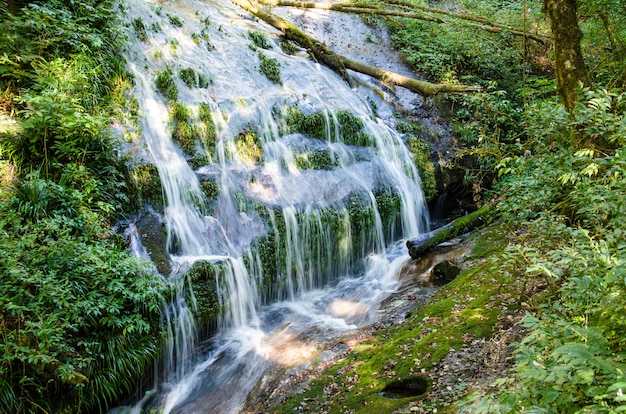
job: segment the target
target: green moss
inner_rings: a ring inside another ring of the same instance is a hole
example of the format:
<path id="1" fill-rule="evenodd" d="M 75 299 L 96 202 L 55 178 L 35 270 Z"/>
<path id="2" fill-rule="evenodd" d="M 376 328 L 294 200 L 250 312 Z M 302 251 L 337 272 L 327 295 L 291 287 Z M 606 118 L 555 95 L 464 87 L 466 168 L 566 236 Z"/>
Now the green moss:
<path id="1" fill-rule="evenodd" d="M 298 49 L 292 42 L 286 40 L 282 40 L 279 44 L 280 49 L 285 53 L 289 55 L 292 55 L 296 53 Z"/>
<path id="2" fill-rule="evenodd" d="M 219 192 L 219 188 L 218 184 L 215 179 L 207 179 L 201 181 L 201 186 L 202 190 L 206 196 L 210 199 L 217 199 Z"/>
<path id="3" fill-rule="evenodd" d="M 186 121 L 177 121 L 172 137 L 184 152 L 188 155 L 193 155 L 195 152 L 195 142 L 194 135 L 195 135 L 193 127 Z"/>
<path id="4" fill-rule="evenodd" d="M 435 168 L 431 158 L 431 145 L 427 142 L 412 135 L 408 140 L 409 149 L 413 154 L 414 162 L 421 178 L 422 189 L 427 200 L 433 200 L 436 194 L 436 189 Z"/>
<path id="5" fill-rule="evenodd" d="M 185 275 L 192 288 L 194 298 L 191 297 L 191 292 L 187 291 L 187 302 L 191 304 L 195 302 L 195 316 L 200 326 L 216 321 L 223 311 L 222 307 L 219 300 L 216 281 L 224 264 L 216 264 L 206 261 L 197 261 Z"/>
<path id="6" fill-rule="evenodd" d="M 335 114 L 322 112 L 318 112 L 308 115 L 306 115 L 296 107 L 290 107 L 285 109 L 284 119 L 285 133 L 293 133 L 298 132 L 316 138 L 327 140 L 334 142 L 338 140 L 348 145 L 365 146 L 373 145 L 373 139 L 364 130 L 364 125 L 361 119 L 347 110 L 339 110 Z"/>
<path id="7" fill-rule="evenodd" d="M 208 88 L 212 81 L 210 78 L 205 75 L 201 73 L 197 73 L 198 79 L 197 87 L 205 89 Z"/>
<path id="8" fill-rule="evenodd" d="M 195 145 L 195 139 L 198 134 L 191 118 L 191 112 L 186 106 L 179 102 L 177 102 L 172 106 L 171 115 L 174 126 L 172 134 L 172 139 L 178 144 L 185 154 L 190 155 L 194 155 L 196 150 Z"/>
<path id="9" fill-rule="evenodd" d="M 153 164 L 136 164 L 129 168 L 129 181 L 132 188 L 131 193 L 137 195 L 136 202 L 136 206 L 139 207 L 145 204 L 150 204 L 156 207 L 164 205 L 160 179 L 157 169 Z"/>
<path id="10" fill-rule="evenodd" d="M 390 240 L 395 237 L 396 233 L 400 230 L 401 223 L 400 219 L 401 207 L 401 198 L 398 194 L 387 188 L 383 188 L 375 191 L 374 194 L 376 201 L 378 211 L 381 218 L 384 233 L 387 240 Z"/>
<path id="11" fill-rule="evenodd" d="M 178 94 L 178 89 L 174 81 L 172 68 L 167 67 L 157 73 L 156 82 L 156 86 L 160 93 L 165 97 L 168 102 L 175 102 L 177 98 Z"/>
<path id="12" fill-rule="evenodd" d="M 359 146 L 369 146 L 373 144 L 373 141 L 370 136 L 363 131 L 364 127 L 363 121 L 358 117 L 352 113 L 346 110 L 340 110 L 336 114 L 340 129 L 340 133 L 345 144 Z"/>
<path id="13" fill-rule="evenodd" d="M 507 229 L 499 225 L 491 225 L 480 233 L 476 233 L 467 241 L 475 241 L 471 253 L 471 259 L 478 259 L 488 257 L 495 253 L 505 248 L 508 244 Z"/>
<path id="14" fill-rule="evenodd" d="M 214 150 L 217 139 L 217 134 L 213 120 L 210 106 L 206 103 L 202 103 L 199 108 L 199 116 L 200 122 L 202 126 L 200 136 L 200 140 L 204 148 L 213 156 L 214 154 Z"/>
<path id="15" fill-rule="evenodd" d="M 189 68 L 181 69 L 179 72 L 179 76 L 188 87 L 191 88 L 197 87 L 198 83 L 196 78 L 196 74 L 194 69 L 190 67 Z"/>
<path id="16" fill-rule="evenodd" d="M 174 121 L 182 121 L 186 122 L 189 120 L 190 116 L 190 112 L 188 108 L 183 104 L 179 102 L 176 102 L 172 107 L 172 116 Z"/>
<path id="17" fill-rule="evenodd" d="M 261 161 L 263 155 L 261 143 L 256 132 L 251 130 L 245 130 L 239 133 L 235 141 L 236 148 L 240 158 L 245 162 L 257 164 Z"/>
<path id="18" fill-rule="evenodd" d="M 333 158 L 329 150 L 316 150 L 298 154 L 295 157 L 296 164 L 298 168 L 303 169 L 326 170 L 330 170 L 340 165 L 339 164 L 338 160 Z"/>
<path id="19" fill-rule="evenodd" d="M 258 54 L 260 61 L 260 72 L 265 75 L 268 79 L 277 84 L 281 84 L 280 69 L 280 65 L 277 59 L 269 57 L 260 51 L 259 50 Z"/>

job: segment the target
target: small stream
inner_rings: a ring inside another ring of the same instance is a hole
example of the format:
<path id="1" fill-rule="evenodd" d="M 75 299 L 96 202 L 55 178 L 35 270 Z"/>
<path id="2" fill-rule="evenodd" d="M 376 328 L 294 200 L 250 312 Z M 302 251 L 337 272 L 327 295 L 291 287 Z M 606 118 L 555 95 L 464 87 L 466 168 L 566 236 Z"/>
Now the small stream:
<path id="1" fill-rule="evenodd" d="M 411 154 L 393 126 L 393 108 L 366 84 L 353 88 L 329 70 L 312 61 L 302 50 L 292 56 L 281 51 L 276 31 L 227 2 L 127 0 L 125 10 L 129 30 L 136 35 L 127 52 L 128 66 L 135 79 L 134 95 L 141 115 L 136 154 L 150 160 L 158 171 L 166 204 L 162 216 L 166 228 L 171 274 L 162 275 L 172 284 L 172 301 L 163 309 L 169 337 L 153 386 L 136 401 L 113 409 L 111 413 L 238 413 L 250 392 L 275 372 L 302 364 L 318 353 L 326 342 L 374 322 L 382 302 L 400 288 L 399 271 L 409 259 L 403 240 L 429 230 L 429 217 Z M 225 269 L 215 281 L 226 310 L 218 322 L 218 330 L 209 340 L 200 337 L 183 274 L 199 260 L 222 265 Z M 172 105 L 156 88 L 156 78 L 168 68 L 177 89 L 176 102 L 189 109 L 190 123 L 200 125 L 200 109 L 210 107 L 216 139 L 209 149 L 197 139 L 193 156 L 185 152 L 173 138 Z M 305 114 L 322 114 L 327 134 L 314 137 L 284 128 L 291 107 Z M 353 114 L 372 143 L 367 147 L 343 143 L 341 112 Z M 242 131 L 255 131 L 263 159 L 251 161 L 238 144 Z M 281 83 L 273 82 L 260 72 L 260 52 L 279 63 Z M 326 153 L 331 167 L 307 168 L 300 163 L 304 154 Z M 278 257 L 262 256 L 258 243 L 271 235 Z M 213 179 L 219 188 L 216 200 L 209 200 L 202 189 L 202 180 Z M 211 80 L 191 87 L 177 75 L 191 68 L 198 79 Z M 267 37 L 271 46 L 261 51 L 252 45 L 251 32 Z M 397 199 L 397 212 L 379 211 L 382 196 Z M 148 256 L 136 231 L 128 230 L 137 255 Z M 190 162 L 202 154 L 204 163 Z M 354 212 L 369 212 L 359 219 Z"/>

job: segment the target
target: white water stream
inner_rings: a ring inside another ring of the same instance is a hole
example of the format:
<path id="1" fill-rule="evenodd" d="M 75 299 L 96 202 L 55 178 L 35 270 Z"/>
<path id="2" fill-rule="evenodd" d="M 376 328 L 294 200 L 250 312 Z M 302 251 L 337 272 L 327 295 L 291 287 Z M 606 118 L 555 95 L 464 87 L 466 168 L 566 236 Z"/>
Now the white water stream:
<path id="1" fill-rule="evenodd" d="M 116 413 L 138 413 L 153 409 L 160 413 L 238 413 L 250 391 L 273 366 L 289 367 L 307 360 L 322 341 L 370 322 L 383 300 L 396 290 L 398 269 L 409 259 L 401 238 L 414 237 L 429 228 L 428 216 L 412 157 L 399 135 L 374 113 L 369 102 L 377 97 L 366 88 L 352 89 L 345 81 L 305 56 L 291 56 L 280 51 L 276 31 L 226 2 L 127 0 L 126 8 L 129 31 L 140 21 L 147 30 L 147 39 L 133 41 L 126 56 L 135 79 L 134 93 L 141 112 L 141 137 L 160 176 L 166 201 L 164 216 L 173 270 L 166 278 L 183 285 L 181 275 L 197 260 L 224 263 L 226 269 L 217 281 L 223 303 L 228 305 L 216 335 L 207 343 L 199 343 L 189 303 L 185 303 L 184 286 L 178 286 L 171 304 L 165 310 L 170 339 L 153 389 L 135 405 L 115 408 Z M 169 105 L 154 86 L 157 73 L 167 67 L 173 70 L 179 101 L 197 115 L 201 104 L 210 106 L 218 137 L 211 162 L 193 171 L 186 156 L 172 139 Z M 330 136 L 324 141 L 299 134 L 281 134 L 284 110 L 295 105 L 304 113 L 324 112 Z M 376 141 L 370 149 L 342 144 L 336 113 L 343 109 L 362 119 L 365 132 Z M 259 52 L 250 46 L 249 32 L 261 32 L 274 46 L 262 53 L 280 62 L 281 85 L 272 82 L 259 72 Z M 263 161 L 256 165 L 239 154 L 235 141 L 239 131 L 256 129 L 263 151 Z M 399 225 L 384 225 L 378 210 L 375 192 L 383 188 L 400 197 Z M 332 156 L 333 169 L 298 169 L 296 153 L 305 149 L 324 149 Z M 284 234 L 284 239 L 275 241 L 284 257 L 267 259 L 251 246 L 267 234 Z M 202 192 L 199 177 L 214 176 L 220 188 L 217 202 L 210 204 Z M 212 82 L 205 87 L 189 87 L 176 75 L 188 67 Z M 356 197 L 373 212 L 371 221 L 351 222 Z M 331 229 L 325 219 L 331 210 L 343 228 L 341 234 Z M 266 260 L 276 260 L 276 275 L 264 274 Z M 389 243 L 391 235 L 400 241 Z"/>

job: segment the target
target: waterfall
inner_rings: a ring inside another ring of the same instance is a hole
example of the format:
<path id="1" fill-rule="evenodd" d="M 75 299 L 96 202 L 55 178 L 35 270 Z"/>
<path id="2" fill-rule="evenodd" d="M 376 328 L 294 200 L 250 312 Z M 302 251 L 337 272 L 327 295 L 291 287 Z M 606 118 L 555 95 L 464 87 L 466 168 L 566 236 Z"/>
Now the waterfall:
<path id="1" fill-rule="evenodd" d="M 158 171 L 165 201 L 163 215 L 167 231 L 167 248 L 172 264 L 172 274 L 163 276 L 172 282 L 172 300 L 164 309 L 169 338 L 164 365 L 149 396 L 141 399 L 133 408 L 118 407 L 117 412 L 139 412 L 143 407 L 156 408 L 162 412 L 237 413 L 250 390 L 270 366 L 286 366 L 310 354 L 317 339 L 305 333 L 311 330 L 322 336 L 353 329 L 369 320 L 383 299 L 398 287 L 394 277 L 406 258 L 402 256 L 401 238 L 414 236 L 428 229 L 429 221 L 417 171 L 402 137 L 373 111 L 370 101 L 377 97 L 365 88 L 357 91 L 327 69 L 301 54 L 291 55 L 282 52 L 274 29 L 246 17 L 233 4 L 216 2 L 128 0 L 125 11 L 129 29 L 138 37 L 130 44 L 126 57 L 135 83 L 133 92 L 140 112 L 139 135 Z M 193 318 L 197 305 L 192 283 L 184 276 L 198 261 L 215 264 L 215 287 L 222 311 L 216 334 L 207 342 L 199 341 L 197 324 Z M 280 70 L 280 82 L 273 81 L 260 71 L 262 58 L 274 62 Z M 264 37 L 268 43 L 263 47 L 254 44 L 253 35 Z M 216 186 L 210 196 L 203 188 L 203 181 Z M 293 358 L 283 351 L 289 342 L 294 348 Z M 133 249 L 145 256 L 146 252 L 136 245 Z"/>

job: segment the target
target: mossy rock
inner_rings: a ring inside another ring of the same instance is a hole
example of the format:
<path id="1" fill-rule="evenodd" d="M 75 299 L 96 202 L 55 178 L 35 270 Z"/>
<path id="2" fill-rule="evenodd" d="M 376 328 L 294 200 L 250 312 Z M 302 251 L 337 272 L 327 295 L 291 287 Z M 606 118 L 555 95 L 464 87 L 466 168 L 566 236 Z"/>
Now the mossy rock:
<path id="1" fill-rule="evenodd" d="M 142 244 L 148 253 L 152 261 L 155 265 L 160 274 L 167 276 L 171 271 L 171 265 L 167 248 L 167 231 L 164 223 L 159 215 L 151 210 L 149 210 L 137 221 L 136 226 Z"/>
<path id="2" fill-rule="evenodd" d="M 437 191 L 437 187 L 435 173 L 435 167 L 432 158 L 432 148 L 431 144 L 414 136 L 408 138 L 408 146 L 413 155 L 415 165 L 420 175 L 422 188 L 425 197 L 428 202 L 435 198 Z"/>
<path id="3" fill-rule="evenodd" d="M 144 164 L 134 164 L 129 169 L 129 182 L 132 187 L 131 193 L 136 194 L 136 207 L 141 208 L 144 204 L 149 204 L 158 209 L 163 207 L 164 203 L 160 177 L 156 165 L 146 163 Z"/>
<path id="4" fill-rule="evenodd" d="M 311 137 L 335 142 L 340 141 L 347 145 L 362 146 L 369 146 L 374 143 L 373 138 L 366 133 L 364 129 L 364 123 L 360 118 L 349 111 L 345 110 L 340 110 L 335 113 L 321 112 L 317 112 L 307 115 L 295 107 L 290 107 L 286 109 L 284 118 L 285 128 L 285 133 L 300 133 Z"/>
<path id="5" fill-rule="evenodd" d="M 199 326 L 214 325 L 223 311 L 219 298 L 217 288 L 217 279 L 221 273 L 221 267 L 226 265 L 218 263 L 212 263 L 208 261 L 198 261 L 189 269 L 185 276 L 192 288 L 194 298 L 190 297 L 192 293 L 188 290 L 186 299 L 188 303 L 195 303 L 195 317 Z"/>
<path id="6" fill-rule="evenodd" d="M 322 150 L 320 149 L 298 154 L 295 157 L 296 164 L 299 169 L 327 170 L 331 170 L 339 166 L 338 159 L 332 157 L 329 149 Z"/>

